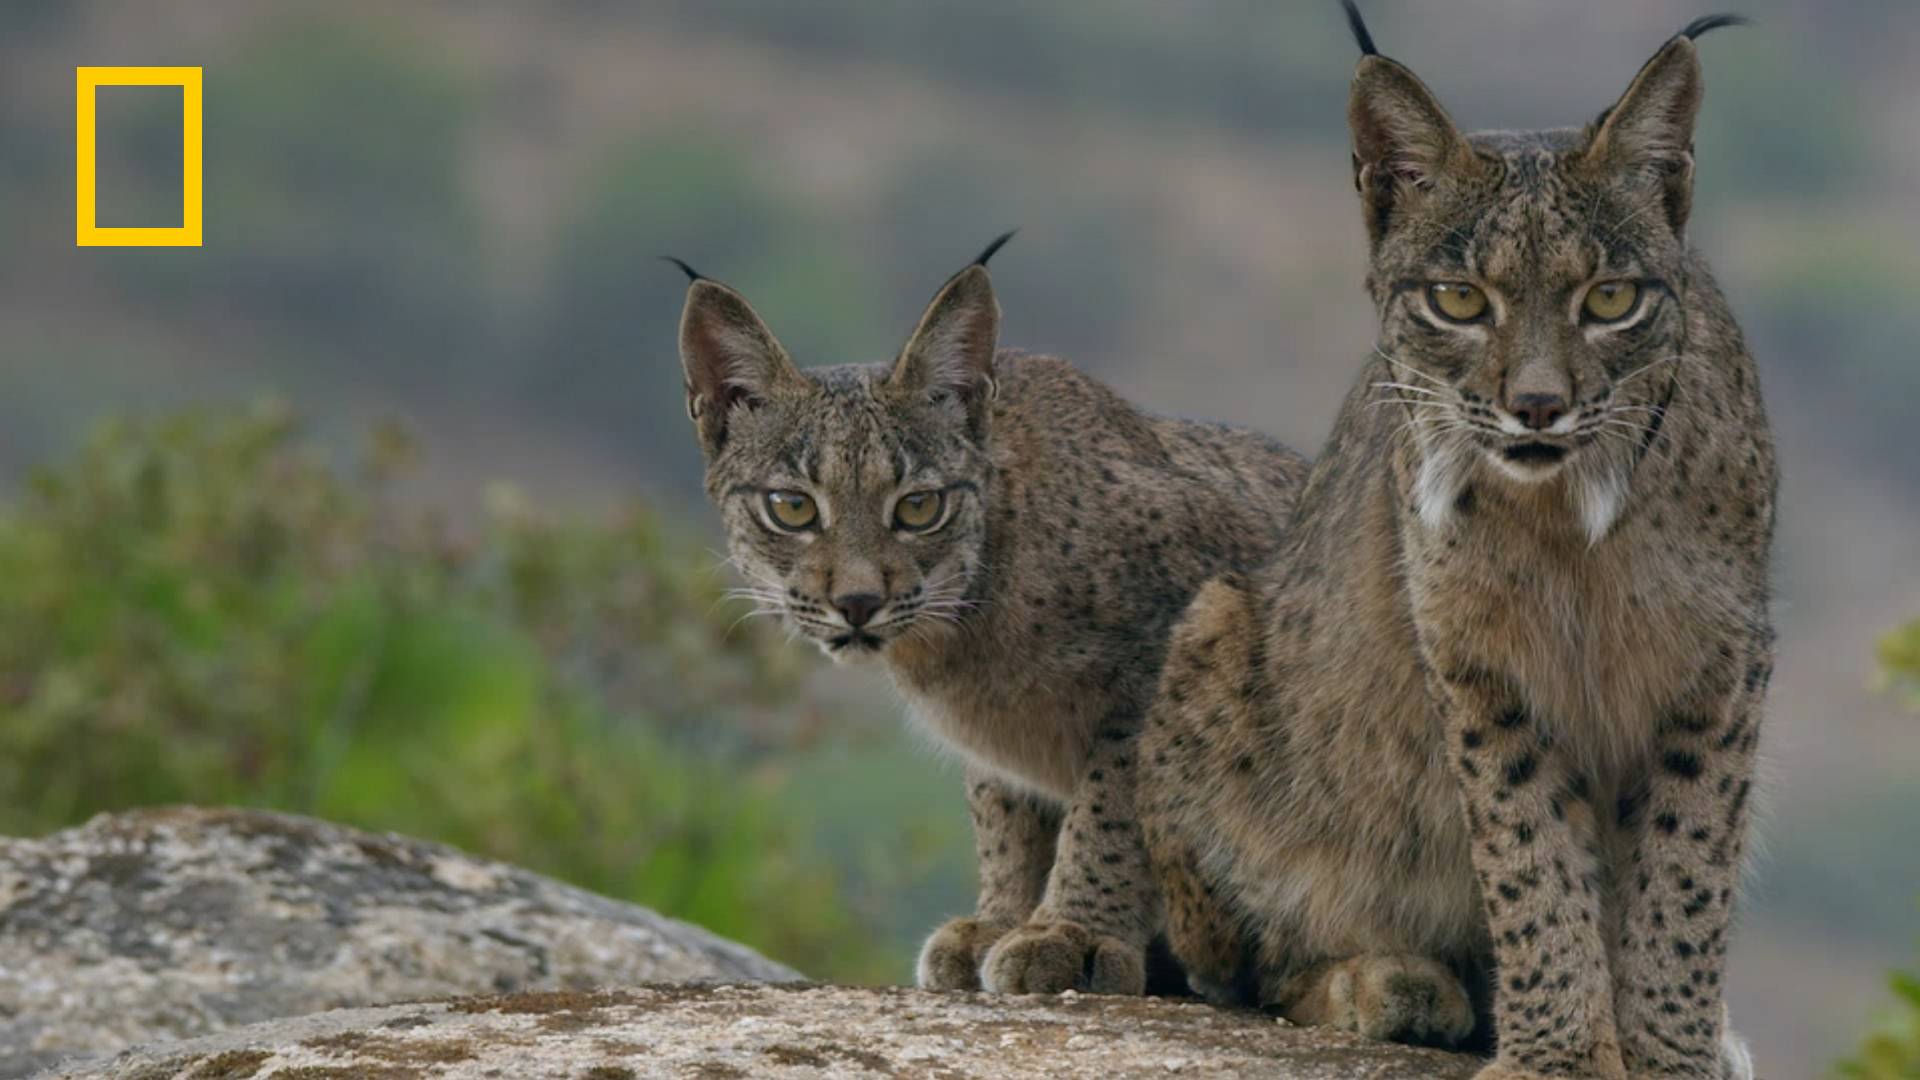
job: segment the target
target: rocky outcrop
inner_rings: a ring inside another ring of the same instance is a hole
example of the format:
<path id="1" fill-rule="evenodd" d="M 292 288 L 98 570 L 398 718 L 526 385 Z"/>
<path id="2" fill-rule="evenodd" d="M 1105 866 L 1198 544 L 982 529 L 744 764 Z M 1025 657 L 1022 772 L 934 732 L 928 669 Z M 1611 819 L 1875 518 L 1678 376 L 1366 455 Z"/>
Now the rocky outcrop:
<path id="1" fill-rule="evenodd" d="M 71 1080 L 160 1080 L 164 1078 L 473 1077 L 561 1077 L 585 1080 L 667 1077 L 707 1080 L 845 1077 L 1100 1080 L 1134 1077 L 1259 1077 L 1280 1080 L 1465 1080 L 1479 1064 L 1475 1059 L 1384 1044 L 1192 1003 L 1113 997 L 1010 997 L 816 986 L 708 986 L 507 995 L 340 1011 L 269 1022 L 183 1043 L 149 1048 L 53 1074 Z"/>
<path id="2" fill-rule="evenodd" d="M 459 1077 L 682 1078 L 840 1077 L 1115 1078 L 1176 1076 L 1448 1080 L 1472 1076 L 1475 1059 L 1378 1043 L 1184 1001 L 1083 996 L 1011 997 L 808 985 L 792 971 L 697 928 L 438 845 L 253 810 L 164 809 L 109 816 L 41 840 L 0 841 L 0 1078 L 51 1067 L 53 1077 L 159 1080 Z"/>
<path id="3" fill-rule="evenodd" d="M 699 980 L 795 980 L 799 974 L 695 927 L 436 844 L 253 810 L 160 809 L 97 818 L 85 826 L 36 840 L 0 840 L 0 1077 L 20 1076 L 74 1055 L 112 1053 L 130 1045 L 199 1036 L 254 1022 L 350 1006 L 455 995 Z M 417 1010 L 427 1026 L 513 1026 L 441 1007 Z M 363 1046 L 414 1039 L 403 1023 Z M 351 1012 L 312 1024 L 351 1023 Z"/>

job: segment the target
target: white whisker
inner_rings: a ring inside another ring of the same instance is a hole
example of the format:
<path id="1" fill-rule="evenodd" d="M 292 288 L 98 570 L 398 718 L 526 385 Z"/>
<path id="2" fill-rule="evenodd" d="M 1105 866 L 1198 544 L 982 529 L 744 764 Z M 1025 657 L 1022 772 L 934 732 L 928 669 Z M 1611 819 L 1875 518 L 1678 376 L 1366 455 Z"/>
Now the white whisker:
<path id="1" fill-rule="evenodd" d="M 1376 388 L 1387 388 L 1396 389 L 1437 398 L 1445 398 L 1449 396 L 1436 391 L 1404 383 L 1389 381 L 1378 381 L 1370 385 Z"/>
<path id="2" fill-rule="evenodd" d="M 781 610 L 757 607 L 743 614 L 728 626 L 727 630 L 723 633 L 723 637 L 730 637 L 735 630 L 742 624 L 755 617 L 764 616 L 777 616 L 781 614 Z"/>
<path id="3" fill-rule="evenodd" d="M 1621 386 L 1661 364 L 1680 361 L 1684 354 L 1673 354 L 1649 362 L 1625 376 L 1615 380 L 1613 385 L 1616 389 Z"/>
<path id="4" fill-rule="evenodd" d="M 1451 395 L 1453 388 L 1443 380 L 1435 376 L 1428 374 L 1398 360 L 1385 352 L 1376 344 L 1373 348 L 1373 353 L 1396 368 L 1404 371 L 1414 377 L 1426 380 Z"/>

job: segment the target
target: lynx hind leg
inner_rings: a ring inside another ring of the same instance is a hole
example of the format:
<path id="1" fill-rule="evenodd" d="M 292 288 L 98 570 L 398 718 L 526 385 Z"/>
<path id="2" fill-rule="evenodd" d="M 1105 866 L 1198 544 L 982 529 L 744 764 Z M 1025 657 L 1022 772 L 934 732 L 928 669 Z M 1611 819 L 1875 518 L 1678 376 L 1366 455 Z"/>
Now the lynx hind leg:
<path id="1" fill-rule="evenodd" d="M 1217 1004 L 1248 1004 L 1255 997 L 1250 982 L 1252 950 L 1240 918 L 1201 869 L 1198 850 L 1190 837 L 1207 834 L 1216 828 L 1203 797 L 1220 772 L 1214 758 L 1222 748 L 1193 736 L 1225 715 L 1244 722 L 1238 711 L 1249 707 L 1239 689 L 1258 676 L 1252 645 L 1257 629 L 1247 595 L 1230 576 L 1206 582 L 1173 630 L 1157 697 L 1150 709 L 1142 739 L 1141 816 L 1150 862 L 1165 903 L 1167 944 L 1185 969 L 1192 991 Z"/>
<path id="2" fill-rule="evenodd" d="M 1253 998 L 1248 985 L 1251 952 L 1242 936 L 1240 922 L 1216 893 L 1214 886 L 1201 876 L 1191 847 L 1151 826 L 1145 829 L 1152 873 L 1162 893 L 1166 920 L 1165 935 L 1167 946 L 1185 972 L 1185 983 L 1191 991 L 1211 1003 L 1222 1006 L 1249 1004 Z"/>
<path id="3" fill-rule="evenodd" d="M 1376 1039 L 1419 1045 L 1454 1047 L 1468 1040 L 1475 1030 L 1474 1012 L 1468 988 L 1448 966 L 1436 960 L 1415 955 L 1366 954 L 1317 965 L 1272 981 L 1262 989 L 1262 1004 L 1298 1024 L 1333 1027 Z"/>

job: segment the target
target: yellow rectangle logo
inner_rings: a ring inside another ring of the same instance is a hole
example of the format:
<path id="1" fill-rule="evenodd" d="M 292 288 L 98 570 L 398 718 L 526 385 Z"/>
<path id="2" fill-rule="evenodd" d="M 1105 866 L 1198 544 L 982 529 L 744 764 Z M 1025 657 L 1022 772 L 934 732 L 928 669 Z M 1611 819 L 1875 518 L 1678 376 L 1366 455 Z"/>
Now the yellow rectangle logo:
<path id="1" fill-rule="evenodd" d="M 203 123 L 202 67 L 77 67 L 76 72 L 76 242 L 78 246 L 202 246 Z M 179 86 L 183 94 L 183 210 L 181 226 L 104 228 L 97 226 L 96 199 L 96 90 L 103 86 Z"/>

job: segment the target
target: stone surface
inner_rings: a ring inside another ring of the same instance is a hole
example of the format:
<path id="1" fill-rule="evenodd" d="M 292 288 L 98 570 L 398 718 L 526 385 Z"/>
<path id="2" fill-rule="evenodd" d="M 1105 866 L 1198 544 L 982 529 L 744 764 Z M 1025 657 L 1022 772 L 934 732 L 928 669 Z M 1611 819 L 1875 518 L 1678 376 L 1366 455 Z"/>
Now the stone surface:
<path id="1" fill-rule="evenodd" d="M 202 1035 L 253 1022 L 347 1006 L 465 994 L 693 980 L 794 980 L 800 975 L 704 930 L 436 844 L 265 812 L 181 808 L 102 816 L 82 827 L 35 840 L 0 840 L 0 1077 L 22 1076 L 71 1055 L 110 1053 L 131 1045 Z"/>
<path id="2" fill-rule="evenodd" d="M 1011 997 L 817 986 L 652 986 L 627 990 L 522 994 L 345 1010 L 256 1025 L 184 1043 L 147 1048 L 53 1074 L 73 1080 L 165 1080 L 192 1077 L 310 1079 L 325 1077 L 562 1077 L 583 1080 L 666 1077 L 706 1080 L 848 1077 L 1103 1080 L 1131 1077 L 1257 1077 L 1287 1080 L 1450 1080 L 1469 1077 L 1480 1063 L 1471 1058 L 1365 1041 L 1353 1036 L 1290 1026 L 1264 1016 L 1160 999 L 1077 996 Z"/>

